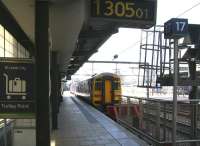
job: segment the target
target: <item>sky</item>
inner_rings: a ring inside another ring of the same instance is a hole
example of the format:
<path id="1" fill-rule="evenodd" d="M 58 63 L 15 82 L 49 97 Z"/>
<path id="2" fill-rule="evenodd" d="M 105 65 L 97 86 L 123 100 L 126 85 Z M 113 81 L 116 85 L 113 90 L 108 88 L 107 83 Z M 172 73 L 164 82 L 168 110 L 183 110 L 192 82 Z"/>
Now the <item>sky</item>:
<path id="1" fill-rule="evenodd" d="M 141 29 L 125 28 L 119 28 L 119 32 L 111 36 L 98 50 L 98 52 L 93 55 L 88 59 L 91 60 L 103 60 L 112 61 L 115 54 L 118 54 L 118 58 L 113 61 L 139 61 L 139 53 L 140 47 Z M 156 24 L 158 25 L 162 25 L 169 19 L 178 17 L 179 18 L 187 18 L 189 24 L 200 24 L 200 17 L 199 19 L 200 11 L 200 0 L 158 0 L 157 11 L 157 19 Z M 88 70 L 88 66 L 91 70 L 91 66 L 85 65 L 79 69 L 78 73 L 86 72 Z M 198 5 L 196 7 L 192 8 L 192 7 L 196 5 Z M 103 66 L 99 66 L 100 69 Z M 188 9 L 193 8 L 190 10 Z"/>

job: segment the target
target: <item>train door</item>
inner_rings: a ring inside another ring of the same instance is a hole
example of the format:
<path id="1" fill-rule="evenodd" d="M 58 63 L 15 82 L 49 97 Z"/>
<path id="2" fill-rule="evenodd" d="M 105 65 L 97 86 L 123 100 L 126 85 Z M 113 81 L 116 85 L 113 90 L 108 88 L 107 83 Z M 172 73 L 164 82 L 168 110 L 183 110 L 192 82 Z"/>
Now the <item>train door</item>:
<path id="1" fill-rule="evenodd" d="M 109 80 L 105 80 L 105 85 L 104 89 L 105 95 L 104 93 L 105 97 L 104 95 L 105 100 L 105 104 L 109 104 L 112 103 L 112 88 L 111 81 Z"/>

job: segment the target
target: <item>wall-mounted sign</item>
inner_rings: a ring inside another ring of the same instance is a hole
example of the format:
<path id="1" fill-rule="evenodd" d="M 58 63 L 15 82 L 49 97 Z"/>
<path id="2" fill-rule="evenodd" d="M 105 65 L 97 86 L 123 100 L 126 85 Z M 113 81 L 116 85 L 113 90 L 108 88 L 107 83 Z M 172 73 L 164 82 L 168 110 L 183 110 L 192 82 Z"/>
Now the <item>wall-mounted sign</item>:
<path id="1" fill-rule="evenodd" d="M 185 36 L 188 32 L 188 20 L 186 19 L 173 18 L 171 19 L 165 23 L 164 24 L 164 37 L 167 39 L 178 39 Z"/>
<path id="2" fill-rule="evenodd" d="M 97 18 L 104 18 L 108 20 L 114 20 L 119 22 L 123 22 L 125 24 L 128 20 L 130 24 L 131 20 L 133 25 L 134 26 L 140 27 L 140 21 L 143 25 L 143 23 L 152 24 L 150 25 L 155 24 L 156 16 L 157 4 L 157 0 L 91 0 L 91 16 Z"/>
<path id="3" fill-rule="evenodd" d="M 22 59 L 24 60 L 18 59 L 4 58 L 6 59 L 0 59 L 0 112 L 0 118 L 15 118 L 20 117 L 33 116 L 35 112 L 35 108 L 34 81 L 34 65 L 32 60 Z"/>

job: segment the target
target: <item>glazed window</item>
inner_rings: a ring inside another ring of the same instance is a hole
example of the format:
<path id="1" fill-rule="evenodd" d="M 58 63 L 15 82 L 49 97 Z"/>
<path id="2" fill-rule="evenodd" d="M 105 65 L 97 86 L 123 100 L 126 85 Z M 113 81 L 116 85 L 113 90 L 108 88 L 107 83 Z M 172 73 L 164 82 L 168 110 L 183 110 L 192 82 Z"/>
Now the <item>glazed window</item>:
<path id="1" fill-rule="evenodd" d="M 29 51 L 20 44 L 12 34 L 1 25 L 0 26 L 0 57 L 4 57 L 21 58 L 29 58 L 30 56 Z"/>
<path id="2" fill-rule="evenodd" d="M 115 90 L 119 90 L 120 88 L 120 82 L 115 82 L 117 81 L 113 82 L 113 89 Z"/>
<path id="3" fill-rule="evenodd" d="M 96 81 L 95 84 L 95 90 L 101 90 L 102 86 L 102 82 L 100 81 Z"/>

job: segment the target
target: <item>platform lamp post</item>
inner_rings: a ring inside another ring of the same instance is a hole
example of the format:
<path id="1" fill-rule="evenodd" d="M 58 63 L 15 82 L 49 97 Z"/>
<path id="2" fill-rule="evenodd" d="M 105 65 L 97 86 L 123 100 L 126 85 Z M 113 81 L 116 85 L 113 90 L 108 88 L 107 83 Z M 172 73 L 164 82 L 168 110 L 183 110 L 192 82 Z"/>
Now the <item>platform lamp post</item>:
<path id="1" fill-rule="evenodd" d="M 113 57 L 112 61 L 118 58 L 118 54 L 115 54 Z M 118 70 L 117 63 L 116 62 L 115 66 L 116 64 L 115 69 L 116 74 L 118 74 Z"/>
<path id="2" fill-rule="evenodd" d="M 94 63 L 92 63 L 92 75 L 94 75 Z"/>
<path id="3" fill-rule="evenodd" d="M 173 90 L 173 114 L 172 127 L 173 125 L 172 134 L 172 142 L 173 146 L 176 146 L 176 134 L 177 127 L 176 123 L 177 119 L 177 96 L 178 78 L 179 69 L 178 52 L 178 39 L 185 36 L 188 32 L 188 20 L 186 19 L 173 18 L 168 21 L 164 23 L 164 38 L 167 39 L 173 39 L 174 41 L 174 68 L 173 66 L 174 74 L 173 79 L 174 83 Z"/>

